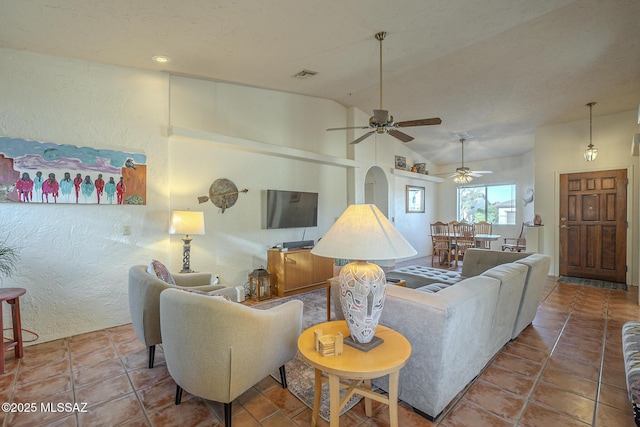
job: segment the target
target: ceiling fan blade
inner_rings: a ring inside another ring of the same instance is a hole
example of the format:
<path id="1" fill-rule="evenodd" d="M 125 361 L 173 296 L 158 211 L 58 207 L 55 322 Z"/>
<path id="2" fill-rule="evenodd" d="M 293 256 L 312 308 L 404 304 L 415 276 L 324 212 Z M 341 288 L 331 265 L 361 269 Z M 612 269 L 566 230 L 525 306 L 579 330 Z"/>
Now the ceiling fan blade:
<path id="1" fill-rule="evenodd" d="M 389 114 L 388 110 L 373 110 L 373 112 L 376 123 L 380 124 L 388 122 Z"/>
<path id="2" fill-rule="evenodd" d="M 347 127 L 331 128 L 325 129 L 328 131 L 340 130 L 357 129 L 369 129 L 369 126 L 354 126 L 352 127 Z"/>
<path id="3" fill-rule="evenodd" d="M 375 133 L 375 131 L 371 131 L 366 133 L 349 144 L 356 144 L 362 141 Z"/>
<path id="4" fill-rule="evenodd" d="M 394 129 L 390 129 L 389 131 L 388 129 L 388 134 L 406 143 L 412 141 L 414 138 L 404 133 Z"/>
<path id="5" fill-rule="evenodd" d="M 472 171 L 473 173 L 480 174 L 492 174 L 492 171 Z"/>
<path id="6" fill-rule="evenodd" d="M 439 118 L 429 118 L 427 119 L 412 120 L 406 121 L 398 122 L 397 121 L 396 126 L 400 127 L 423 126 L 434 125 L 438 125 L 442 123 L 442 120 Z"/>

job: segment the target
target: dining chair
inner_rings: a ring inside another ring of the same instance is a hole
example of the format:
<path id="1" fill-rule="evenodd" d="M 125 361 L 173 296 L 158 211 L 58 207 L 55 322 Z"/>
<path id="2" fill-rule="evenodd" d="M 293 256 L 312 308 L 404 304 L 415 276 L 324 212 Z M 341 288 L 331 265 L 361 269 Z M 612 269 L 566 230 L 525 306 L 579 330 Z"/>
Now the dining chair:
<path id="1" fill-rule="evenodd" d="M 442 258 L 443 253 L 446 254 L 447 266 L 449 266 L 451 262 L 451 251 L 450 247 L 451 243 L 451 235 L 448 224 L 441 222 L 437 222 L 430 224 L 432 241 L 433 247 L 431 264 L 433 268 L 434 263 L 433 261 L 436 256 L 438 257 L 440 265 L 443 263 Z"/>
<path id="2" fill-rule="evenodd" d="M 455 240 L 453 237 L 455 233 L 455 229 L 456 225 L 460 223 L 459 221 L 455 220 L 447 222 L 448 226 L 450 238 L 450 248 L 452 253 L 452 257 L 455 250 Z"/>
<path id="3" fill-rule="evenodd" d="M 503 238 L 504 242 L 502 245 L 502 251 L 508 250 L 512 252 L 519 252 L 526 251 L 526 246 L 527 224 L 523 222 L 522 225 L 519 237 L 515 238 Z"/>
<path id="4" fill-rule="evenodd" d="M 475 228 L 474 224 L 464 223 L 466 222 L 460 222 L 454 226 L 454 240 L 455 248 L 454 252 L 455 256 L 455 266 L 457 269 L 459 260 L 463 260 L 465 251 L 469 248 L 475 247 Z"/>
<path id="5" fill-rule="evenodd" d="M 492 224 L 485 221 L 481 221 L 476 223 L 475 224 L 475 234 L 492 234 Z M 490 249 L 490 243 L 489 239 L 484 241 L 476 241 L 476 247 L 484 249 Z"/>

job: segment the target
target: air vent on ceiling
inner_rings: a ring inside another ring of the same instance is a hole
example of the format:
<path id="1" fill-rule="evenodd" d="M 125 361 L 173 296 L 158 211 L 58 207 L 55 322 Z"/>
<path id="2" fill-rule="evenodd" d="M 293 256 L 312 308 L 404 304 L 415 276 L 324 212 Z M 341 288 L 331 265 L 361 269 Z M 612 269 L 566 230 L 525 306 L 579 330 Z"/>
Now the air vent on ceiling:
<path id="1" fill-rule="evenodd" d="M 292 77 L 299 78 L 309 78 L 316 75 L 318 73 L 317 72 L 309 70 L 301 70 Z"/>

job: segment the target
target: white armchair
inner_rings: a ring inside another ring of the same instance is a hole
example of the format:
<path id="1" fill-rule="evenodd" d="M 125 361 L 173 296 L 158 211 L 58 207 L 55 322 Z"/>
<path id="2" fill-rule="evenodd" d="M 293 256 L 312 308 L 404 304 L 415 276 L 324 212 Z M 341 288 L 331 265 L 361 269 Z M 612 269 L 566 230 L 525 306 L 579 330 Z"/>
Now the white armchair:
<path id="1" fill-rule="evenodd" d="M 162 343 L 162 339 L 160 327 L 160 318 L 159 303 L 160 293 L 166 289 L 181 287 L 190 288 L 205 292 L 216 291 L 234 300 L 238 299 L 235 289 L 219 285 L 211 285 L 212 273 L 189 273 L 172 275 L 177 286 L 171 285 L 147 272 L 147 265 L 135 265 L 130 268 L 128 281 L 129 305 L 132 323 L 135 333 L 142 343 L 148 347 L 149 363 L 149 368 L 153 368 L 155 355 L 155 346 Z"/>
<path id="2" fill-rule="evenodd" d="M 179 405 L 183 389 L 196 396 L 224 404 L 225 427 L 231 427 L 232 401 L 279 367 L 283 388 L 286 388 L 286 374 L 283 365 L 294 358 L 297 352 L 297 341 L 301 331 L 303 304 L 300 300 L 293 300 L 267 310 L 261 310 L 230 302 L 222 298 L 172 290 L 167 290 L 160 295 L 161 327 L 165 357 L 168 369 L 177 386 L 175 403 Z"/>

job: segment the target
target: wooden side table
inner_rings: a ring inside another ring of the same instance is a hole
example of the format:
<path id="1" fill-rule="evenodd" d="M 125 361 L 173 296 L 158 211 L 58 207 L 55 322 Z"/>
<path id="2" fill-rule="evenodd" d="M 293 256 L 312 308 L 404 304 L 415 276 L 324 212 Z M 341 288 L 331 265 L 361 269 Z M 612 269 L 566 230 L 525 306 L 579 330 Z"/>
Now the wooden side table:
<path id="1" fill-rule="evenodd" d="M 4 374 L 5 361 L 4 356 L 5 352 L 12 349 L 15 349 L 15 358 L 23 358 L 23 346 L 20 311 L 19 301 L 19 297 L 25 294 L 26 290 L 22 288 L 0 288 L 0 330 L 4 331 L 2 307 L 2 302 L 5 301 L 11 305 L 12 313 L 12 319 L 13 337 L 11 341 L 3 342 L 0 348 L 0 374 Z"/>
<path id="2" fill-rule="evenodd" d="M 396 331 L 382 325 L 378 325 L 375 335 L 385 340 L 382 344 L 367 352 L 363 352 L 352 347 L 344 346 L 342 355 L 326 357 L 315 351 L 314 342 L 314 331 L 320 328 L 325 335 L 329 334 L 333 335 L 339 332 L 345 336 L 349 336 L 349 331 L 345 321 L 333 321 L 312 326 L 301 334 L 298 340 L 298 348 L 301 355 L 315 370 L 314 406 L 311 425 L 316 427 L 318 420 L 322 382 L 327 381 L 329 385 L 330 397 L 330 427 L 339 427 L 339 412 L 349 400 L 354 393 L 365 397 L 365 413 L 369 418 L 372 414 L 371 399 L 389 405 L 390 426 L 398 427 L 398 392 L 399 372 L 409 359 L 411 352 L 411 345 L 403 335 Z M 381 377 L 389 374 L 389 390 L 388 397 L 371 391 L 371 379 Z M 352 380 L 349 390 L 340 400 L 340 377 Z M 322 372 L 327 374 L 328 380 L 323 377 Z"/>
<path id="3" fill-rule="evenodd" d="M 331 280 L 333 279 L 330 279 L 326 281 L 326 288 L 327 308 L 327 321 L 331 321 Z M 404 280 L 400 280 L 396 282 L 387 282 L 387 285 L 394 285 L 399 286 L 406 287 L 406 281 Z"/>

